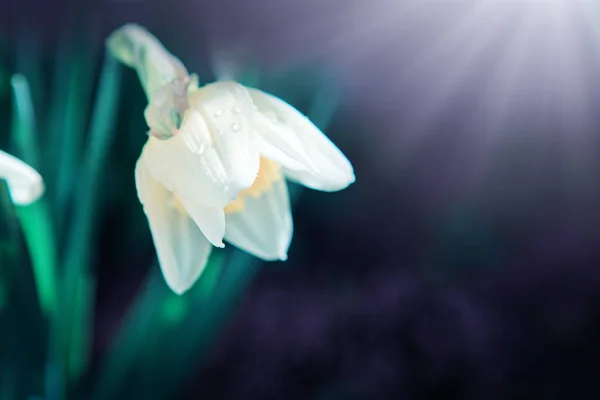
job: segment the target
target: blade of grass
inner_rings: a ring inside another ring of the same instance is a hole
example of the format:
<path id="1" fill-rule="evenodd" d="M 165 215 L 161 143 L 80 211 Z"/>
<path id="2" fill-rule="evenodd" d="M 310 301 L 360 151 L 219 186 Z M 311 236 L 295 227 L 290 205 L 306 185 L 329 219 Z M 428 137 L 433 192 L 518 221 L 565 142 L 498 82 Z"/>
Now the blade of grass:
<path id="1" fill-rule="evenodd" d="M 44 169 L 49 188 L 53 190 L 58 186 L 58 175 L 61 169 L 65 150 L 77 146 L 68 146 L 64 142 L 76 142 L 81 144 L 84 133 L 85 125 L 68 133 L 70 121 L 72 126 L 77 126 L 79 119 L 86 119 L 89 103 L 89 91 L 93 85 L 94 63 L 93 53 L 84 44 L 89 43 L 93 33 L 89 23 L 82 19 L 78 10 L 79 6 L 77 0 L 68 0 L 63 11 L 62 30 L 56 49 L 48 105 L 44 121 L 48 130 L 44 144 L 47 153 L 46 164 Z M 70 104 L 79 97 L 81 108 L 71 108 Z M 70 182 L 74 181 L 73 170 L 67 171 L 71 179 L 61 178 Z M 51 193 L 53 201 L 57 201 L 55 191 Z M 87 32 L 82 35 L 75 32 Z M 82 149 L 77 147 L 78 153 Z M 78 135 L 76 139 L 72 134 Z M 70 154 L 67 158 L 74 157 Z"/>
<path id="2" fill-rule="evenodd" d="M 12 135 L 13 141 L 17 147 L 19 154 L 23 160 L 34 168 L 39 170 L 40 166 L 39 162 L 38 145 L 36 134 L 35 116 L 29 84 L 24 75 L 16 74 L 11 77 L 11 84 L 13 92 L 14 109 Z"/>
<path id="3" fill-rule="evenodd" d="M 79 322 L 73 324 L 71 336 L 71 351 L 69 352 L 68 369 L 68 375 L 74 379 L 80 378 L 86 368 L 89 361 L 89 341 L 92 335 L 94 301 L 96 292 L 95 287 L 95 280 L 86 273 L 83 273 L 78 277 L 77 290 L 75 301 L 74 320 Z"/>
<path id="4" fill-rule="evenodd" d="M 55 188 L 60 164 L 55 161 L 60 160 L 62 156 L 62 149 L 61 142 L 67 138 L 63 136 L 69 91 L 65 89 L 71 80 L 72 68 L 74 64 L 74 50 L 72 44 L 72 35 L 63 34 L 59 41 L 57 50 L 55 52 L 56 58 L 54 62 L 53 75 L 49 96 L 49 102 L 47 112 L 45 116 L 45 125 L 48 130 L 46 139 L 44 143 L 48 156 L 43 170 L 47 172 L 45 179 L 48 183 L 49 188 Z"/>
<path id="5" fill-rule="evenodd" d="M 70 200 L 69 196 L 72 192 L 76 177 L 77 166 L 80 161 L 79 157 L 85 132 L 86 117 L 93 84 L 94 60 L 91 53 L 81 51 L 77 51 L 70 69 L 71 73 L 68 78 L 66 108 L 62 114 L 64 119 L 62 130 L 59 134 L 60 151 L 55 192 L 55 201 L 57 209 L 57 220 L 62 221 Z"/>
<path id="6" fill-rule="evenodd" d="M 87 317 L 91 311 L 78 308 L 92 304 L 91 298 L 93 290 L 86 291 L 81 276 L 89 276 L 86 267 L 90 259 L 91 244 L 93 240 L 96 200 L 105 162 L 113 139 L 119 93 L 119 86 L 121 71 L 117 62 L 107 54 L 105 58 L 93 111 L 89 138 L 78 182 L 77 200 L 73 212 L 73 219 L 69 231 L 64 267 L 63 296 L 61 304 L 63 319 L 60 327 L 62 331 L 61 337 L 63 360 L 67 361 L 64 369 L 73 373 L 69 376 L 73 379 L 77 378 L 86 364 L 90 338 L 82 334 L 88 331 L 84 325 L 89 322 Z M 77 360 L 79 356 L 79 367 L 69 366 L 70 360 Z M 71 353 L 78 353 L 77 357 L 71 358 Z M 73 335 L 80 336 L 75 339 Z"/>
<path id="7" fill-rule="evenodd" d="M 20 222 L 29 251 L 34 271 L 34 276 L 42 312 L 48 317 L 52 318 L 56 316 L 58 301 L 57 282 L 56 247 L 52 230 L 48 205 L 44 198 L 28 206 L 20 206 L 16 207 L 16 214 Z"/>
<path id="8" fill-rule="evenodd" d="M 29 250 L 34 271 L 34 276 L 42 311 L 48 318 L 56 314 L 58 302 L 57 297 L 57 267 L 56 263 L 57 258 L 51 219 L 49 209 L 44 198 L 30 205 L 16 207 L 16 214 L 20 222 Z M 15 74 L 11 80 L 14 96 L 15 112 L 12 133 L 12 139 L 18 149 L 18 153 L 24 161 L 36 168 L 39 164 L 38 143 L 36 132 L 35 116 L 27 80 L 23 75 Z"/>
<path id="9" fill-rule="evenodd" d="M 38 107 L 42 106 L 43 89 L 42 53 L 40 43 L 36 38 L 38 32 L 37 26 L 28 24 L 27 22 L 21 21 L 18 28 L 19 33 L 16 42 L 17 51 L 16 58 L 16 71 L 28 77 L 30 89 L 30 96 L 34 105 Z"/>

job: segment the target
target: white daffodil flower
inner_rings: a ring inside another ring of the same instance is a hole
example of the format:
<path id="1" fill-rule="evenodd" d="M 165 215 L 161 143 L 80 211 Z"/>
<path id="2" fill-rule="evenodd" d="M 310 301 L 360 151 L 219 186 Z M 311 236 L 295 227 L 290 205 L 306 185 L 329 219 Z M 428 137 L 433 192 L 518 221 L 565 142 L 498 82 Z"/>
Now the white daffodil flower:
<path id="1" fill-rule="evenodd" d="M 188 290 L 201 274 L 213 246 L 224 247 L 223 240 L 266 261 L 285 260 L 292 236 L 293 228 L 286 178 L 316 190 L 333 191 L 344 189 L 355 180 L 352 166 L 345 156 L 309 119 L 283 100 L 256 89 L 248 88 L 234 82 L 223 81 L 206 85 L 200 88 L 186 86 L 185 107 L 175 109 L 181 116 L 179 126 L 172 125 L 169 132 L 162 131 L 156 136 L 154 122 L 169 114 L 168 108 L 159 108 L 163 114 L 146 116 L 151 133 L 136 166 L 136 183 L 139 197 L 147 216 L 160 263 L 166 282 L 174 292 L 180 294 Z M 177 98 L 181 92 L 172 85 L 173 79 L 180 76 L 172 71 L 185 71 L 180 62 L 167 52 L 157 40 L 141 27 L 127 25 L 112 34 L 108 41 L 109 48 L 118 59 L 138 70 L 154 71 L 155 81 L 164 83 L 166 98 Z M 132 62 L 132 50 L 148 55 Z M 153 87 L 154 91 L 161 91 L 162 87 Z"/>
<path id="2" fill-rule="evenodd" d="M 44 191 L 44 186 L 43 181 L 38 172 L 28 165 L 15 157 L 0 150 L 0 179 L 6 180 L 11 198 L 14 204 L 23 206 L 31 204 L 40 198 Z"/>

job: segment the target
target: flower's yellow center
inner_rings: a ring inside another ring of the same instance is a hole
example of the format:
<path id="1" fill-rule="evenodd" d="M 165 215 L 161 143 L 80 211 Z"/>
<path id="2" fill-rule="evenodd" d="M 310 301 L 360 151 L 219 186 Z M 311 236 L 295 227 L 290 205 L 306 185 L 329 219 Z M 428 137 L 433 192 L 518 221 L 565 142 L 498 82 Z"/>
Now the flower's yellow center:
<path id="1" fill-rule="evenodd" d="M 238 193 L 238 198 L 229 203 L 224 209 L 224 212 L 228 214 L 239 212 L 243 210 L 245 205 L 245 197 L 250 196 L 256 198 L 260 197 L 265 192 L 269 190 L 275 182 L 281 179 L 281 172 L 278 164 L 271 160 L 261 157 L 258 175 L 251 187 Z"/>
<path id="2" fill-rule="evenodd" d="M 260 197 L 265 192 L 269 190 L 275 182 L 282 178 L 279 164 L 271 160 L 261 157 L 260 159 L 259 172 L 254 182 L 250 188 L 249 188 L 238 193 L 238 198 L 229 203 L 224 209 L 225 214 L 229 214 L 239 212 L 243 210 L 245 205 L 245 197 L 250 196 L 256 198 Z M 174 194 L 172 199 L 174 207 L 183 214 L 188 215 L 188 213 L 176 194 Z"/>

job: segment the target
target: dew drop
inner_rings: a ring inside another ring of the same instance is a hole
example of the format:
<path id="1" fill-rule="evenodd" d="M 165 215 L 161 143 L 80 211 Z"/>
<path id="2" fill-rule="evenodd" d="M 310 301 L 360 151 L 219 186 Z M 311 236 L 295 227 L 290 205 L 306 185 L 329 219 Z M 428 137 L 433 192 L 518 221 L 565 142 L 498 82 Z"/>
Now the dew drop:
<path id="1" fill-rule="evenodd" d="M 236 107 L 233 107 L 232 112 L 234 114 L 241 114 L 242 112 L 242 111 L 238 106 L 234 106 Z"/>
<path id="2" fill-rule="evenodd" d="M 239 131 L 241 129 L 241 125 L 239 123 L 235 122 L 231 125 L 231 129 L 235 132 Z"/>
<path id="3" fill-rule="evenodd" d="M 223 115 L 224 111 L 225 110 L 219 109 L 214 112 L 214 117 L 218 118 L 219 117 L 222 115 Z"/>

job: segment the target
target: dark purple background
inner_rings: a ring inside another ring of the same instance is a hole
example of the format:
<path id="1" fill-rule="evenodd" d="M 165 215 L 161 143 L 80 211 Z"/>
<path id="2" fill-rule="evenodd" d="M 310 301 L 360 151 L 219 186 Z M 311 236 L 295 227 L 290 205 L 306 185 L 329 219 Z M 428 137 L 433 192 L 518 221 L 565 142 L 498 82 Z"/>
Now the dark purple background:
<path id="1" fill-rule="evenodd" d="M 525 1 L 356 1 L 352 0 L 140 1 L 81 2 L 80 11 L 92 22 L 99 40 L 122 23 L 135 21 L 151 29 L 192 70 L 209 73 L 210 48 L 245 48 L 264 65 L 264 74 L 290 67 L 304 67 L 342 88 L 343 100 L 328 133 L 354 164 L 358 182 L 341 194 L 303 193 L 295 215 L 295 240 L 286 265 L 272 264 L 261 270 L 205 365 L 181 393 L 192 393 L 186 398 L 235 399 L 347 399 L 370 398 L 433 399 L 591 399 L 600 397 L 600 313 L 599 142 L 599 36 L 583 11 L 560 10 L 564 20 L 535 8 L 535 18 L 527 19 Z M 67 10 L 59 2 L 0 1 L 0 32 L 16 36 L 21 22 L 33 32 L 43 33 L 45 51 L 52 52 Z M 122 265 L 115 265 L 100 273 L 98 341 L 126 306 L 119 295 L 139 286 L 135 272 L 119 282 Z M 107 219 L 104 236 L 117 229 L 116 220 Z M 150 252 L 127 262 L 150 263 Z M 131 165 L 123 165 L 122 174 L 129 174 Z"/>

